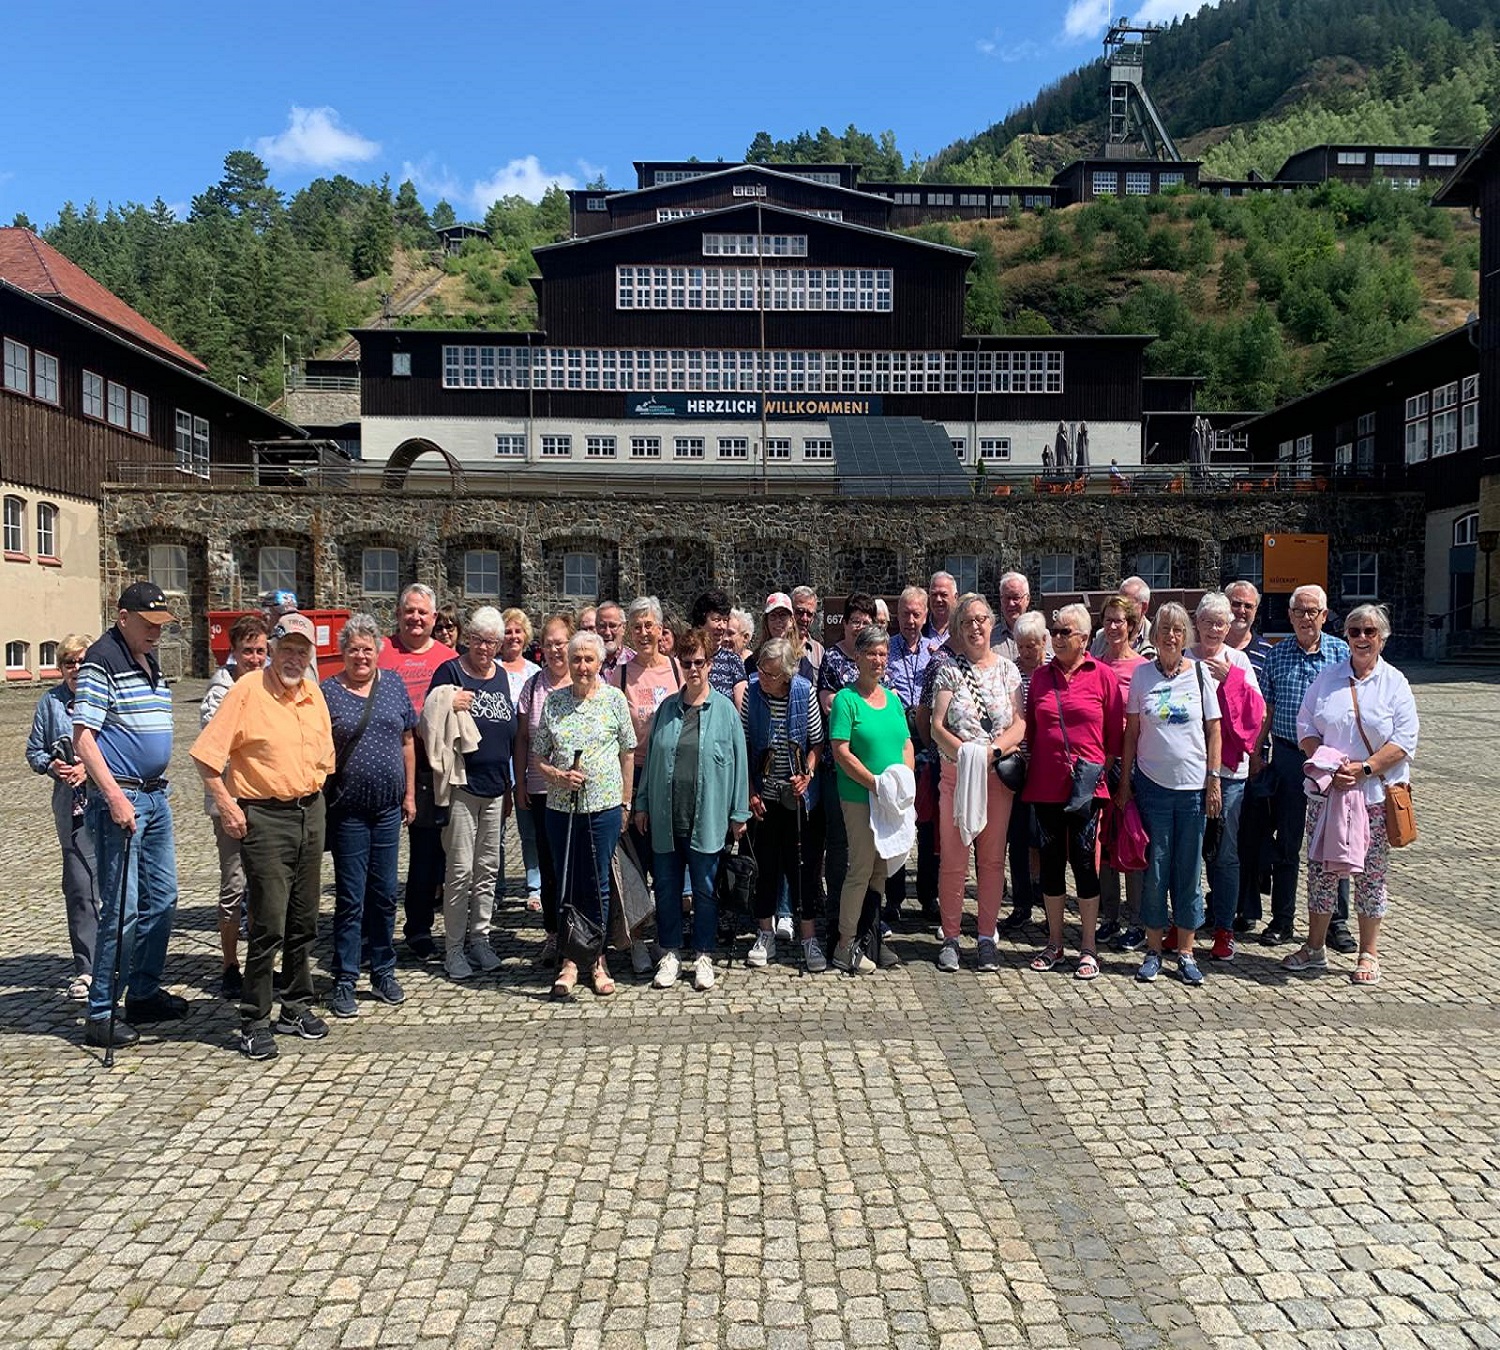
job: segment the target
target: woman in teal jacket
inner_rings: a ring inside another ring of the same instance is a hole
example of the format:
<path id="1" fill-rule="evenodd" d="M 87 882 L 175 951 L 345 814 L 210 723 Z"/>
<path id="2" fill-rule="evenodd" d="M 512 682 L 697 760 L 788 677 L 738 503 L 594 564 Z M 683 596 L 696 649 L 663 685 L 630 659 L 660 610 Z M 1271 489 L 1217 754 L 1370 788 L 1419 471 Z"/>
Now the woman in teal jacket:
<path id="1" fill-rule="evenodd" d="M 713 690 L 707 681 L 713 644 L 703 630 L 692 630 L 678 643 L 675 654 L 682 671 L 682 689 L 663 700 L 656 713 L 636 802 L 635 828 L 649 838 L 653 852 L 658 941 L 662 950 L 653 985 L 669 989 L 680 975 L 684 919 L 682 901 L 684 872 L 691 877 L 693 897 L 694 987 L 702 992 L 715 984 L 712 956 L 718 935 L 714 888 L 720 854 L 727 837 L 741 838 L 749 818 L 747 750 L 740 715 L 731 700 Z"/>

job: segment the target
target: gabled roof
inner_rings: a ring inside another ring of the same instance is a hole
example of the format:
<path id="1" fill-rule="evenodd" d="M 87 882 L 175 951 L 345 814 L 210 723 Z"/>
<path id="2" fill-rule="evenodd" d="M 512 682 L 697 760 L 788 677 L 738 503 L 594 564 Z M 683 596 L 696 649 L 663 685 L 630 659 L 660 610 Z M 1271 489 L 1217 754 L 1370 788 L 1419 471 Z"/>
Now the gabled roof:
<path id="1" fill-rule="evenodd" d="M 658 184 L 608 193 L 611 202 L 621 197 L 679 190 L 688 185 L 696 186 L 734 176 L 753 176 L 770 178 L 785 183 L 804 187 L 812 186 L 827 192 L 857 198 L 868 203 L 889 206 L 889 199 L 853 189 L 825 183 L 802 176 L 779 172 L 762 165 L 750 163 L 741 163 L 723 167 L 679 182 Z"/>
<path id="2" fill-rule="evenodd" d="M 583 236 L 533 248 L 533 254 L 540 255 L 561 250 L 605 246 L 614 241 L 651 231 L 670 230 L 681 227 L 702 228 L 704 224 L 746 210 L 758 210 L 766 214 L 787 218 L 805 224 L 810 218 L 805 211 L 756 199 L 746 199 L 730 206 L 704 211 L 685 220 L 648 222 L 592 235 Z M 830 229 L 848 231 L 875 237 L 897 244 L 923 248 L 971 259 L 975 256 L 972 251 L 932 242 L 894 231 L 845 221 L 834 221 L 817 218 L 817 224 Z"/>
<path id="3" fill-rule="evenodd" d="M 1500 155 L 1500 123 L 1497 123 L 1458 166 L 1432 199 L 1434 206 L 1474 206 L 1478 204 L 1480 186 L 1483 180 L 1493 174 L 1500 174 L 1500 163 L 1495 162 Z"/>
<path id="4" fill-rule="evenodd" d="M 193 371 L 205 373 L 207 366 L 88 274 L 31 231 L 21 227 L 0 227 L 0 279 L 145 345 Z"/>

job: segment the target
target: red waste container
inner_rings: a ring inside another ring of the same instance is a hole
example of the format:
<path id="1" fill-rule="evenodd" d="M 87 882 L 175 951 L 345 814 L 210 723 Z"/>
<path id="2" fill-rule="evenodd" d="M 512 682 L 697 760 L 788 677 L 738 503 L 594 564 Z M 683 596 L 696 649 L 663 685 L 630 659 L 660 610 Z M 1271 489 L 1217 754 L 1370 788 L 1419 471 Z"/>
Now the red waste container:
<path id="1" fill-rule="evenodd" d="M 301 610 L 314 625 L 316 636 L 316 655 L 319 678 L 324 678 L 341 670 L 343 664 L 338 644 L 340 635 L 351 614 L 348 609 Z M 229 633 L 236 621 L 245 613 L 260 613 L 259 609 L 248 611 L 210 611 L 208 616 L 210 654 L 215 668 L 224 664 L 230 653 Z"/>

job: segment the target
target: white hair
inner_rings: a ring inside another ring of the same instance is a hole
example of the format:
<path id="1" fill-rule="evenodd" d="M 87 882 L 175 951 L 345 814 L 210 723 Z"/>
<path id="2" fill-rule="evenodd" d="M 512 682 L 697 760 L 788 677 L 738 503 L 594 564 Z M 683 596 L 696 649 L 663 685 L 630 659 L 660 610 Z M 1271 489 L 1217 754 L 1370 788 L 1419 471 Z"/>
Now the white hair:
<path id="1" fill-rule="evenodd" d="M 1023 640 L 1035 639 L 1045 642 L 1047 635 L 1047 626 L 1045 616 L 1039 611 L 1032 610 L 1023 614 L 1016 620 L 1013 635 L 1018 643 Z"/>
<path id="2" fill-rule="evenodd" d="M 1231 582 L 1224 590 L 1225 596 L 1231 596 L 1237 590 L 1249 590 L 1258 608 L 1261 598 L 1261 594 L 1258 588 L 1252 581 L 1242 579 Z"/>
<path id="3" fill-rule="evenodd" d="M 1180 629 L 1184 639 L 1184 646 L 1191 644 L 1195 637 L 1194 627 L 1185 608 L 1178 603 L 1169 601 L 1159 608 L 1153 621 L 1152 636 L 1159 646 L 1162 632 L 1171 629 Z"/>
<path id="4" fill-rule="evenodd" d="M 1385 606 L 1373 603 L 1364 603 L 1354 607 L 1345 618 L 1345 629 L 1346 635 L 1351 627 L 1371 625 L 1377 629 L 1383 642 L 1390 638 L 1392 630 L 1388 611 Z"/>
<path id="5" fill-rule="evenodd" d="M 742 634 L 748 641 L 753 639 L 755 628 L 755 622 L 753 616 L 745 609 L 736 608 L 731 610 L 730 617 L 731 626 Z"/>
<path id="6" fill-rule="evenodd" d="M 586 646 L 593 650 L 598 661 L 602 664 L 606 657 L 606 649 L 603 639 L 595 632 L 588 630 L 580 630 L 573 635 L 568 644 L 568 656 L 570 660 L 579 651 Z"/>
<path id="7" fill-rule="evenodd" d="M 1295 607 L 1299 596 L 1306 595 L 1316 600 L 1317 606 L 1320 611 L 1327 609 L 1327 594 L 1323 587 L 1314 583 L 1309 583 L 1297 587 L 1293 592 L 1290 598 L 1290 605 Z"/>
<path id="8" fill-rule="evenodd" d="M 366 638 L 372 641 L 378 650 L 382 636 L 381 629 L 375 618 L 367 613 L 357 613 L 350 616 L 339 635 L 338 644 L 340 652 L 347 652 L 350 644 L 355 638 Z"/>
<path id="9" fill-rule="evenodd" d="M 1206 617 L 1218 619 L 1226 623 L 1232 620 L 1232 612 L 1227 594 L 1210 590 L 1201 597 L 1195 609 L 1195 617 L 1200 620 Z"/>
<path id="10" fill-rule="evenodd" d="M 398 609 L 405 606 L 409 596 L 415 594 L 424 598 L 436 609 L 436 594 L 431 587 L 419 582 L 412 582 L 403 588 L 398 599 Z"/>
<path id="11" fill-rule="evenodd" d="M 1004 573 L 1001 577 L 999 583 L 999 594 L 1003 596 L 1007 586 L 1019 583 L 1029 598 L 1030 592 L 1029 578 L 1022 572 L 1012 570 Z"/>
<path id="12" fill-rule="evenodd" d="M 1151 596 L 1151 589 L 1144 579 L 1137 575 L 1132 575 L 1122 580 L 1117 588 L 1119 592 L 1129 595 L 1136 600 L 1141 606 L 1143 613 L 1149 608 Z"/>
<path id="13" fill-rule="evenodd" d="M 626 612 L 627 621 L 632 624 L 639 617 L 643 615 L 651 617 L 659 627 L 663 622 L 663 612 L 658 598 L 654 596 L 642 596 L 632 601 Z"/>
<path id="14" fill-rule="evenodd" d="M 471 612 L 466 625 L 466 633 L 471 637 L 478 637 L 499 639 L 503 636 L 504 626 L 503 617 L 498 609 L 492 606 L 482 606 Z"/>
<path id="15" fill-rule="evenodd" d="M 930 578 L 928 587 L 929 591 L 941 580 L 945 580 L 951 584 L 956 592 L 957 588 L 956 578 L 950 573 L 946 571 L 936 571 Z"/>
<path id="16" fill-rule="evenodd" d="M 1081 634 L 1082 638 L 1086 641 L 1091 637 L 1093 629 L 1093 618 L 1084 604 L 1075 602 L 1061 607 L 1055 611 L 1053 617 L 1055 622 L 1066 623 Z"/>
<path id="17" fill-rule="evenodd" d="M 900 593 L 899 600 L 901 604 L 914 600 L 920 600 L 925 609 L 928 603 L 928 592 L 918 585 L 907 585 Z"/>

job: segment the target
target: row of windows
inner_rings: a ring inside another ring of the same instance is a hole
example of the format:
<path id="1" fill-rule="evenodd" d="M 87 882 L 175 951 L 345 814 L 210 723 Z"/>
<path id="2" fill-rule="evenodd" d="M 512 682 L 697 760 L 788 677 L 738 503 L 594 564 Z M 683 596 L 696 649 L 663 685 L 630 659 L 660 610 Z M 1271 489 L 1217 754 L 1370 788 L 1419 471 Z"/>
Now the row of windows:
<path id="1" fill-rule="evenodd" d="M 869 352 L 597 349 L 464 346 L 443 347 L 443 387 L 450 389 L 526 389 L 633 391 L 744 391 L 854 393 L 1062 393 L 1064 385 L 1063 353 L 1057 351 Z"/>
<path id="2" fill-rule="evenodd" d="M 1171 188 L 1183 186 L 1185 179 L 1181 172 L 1170 171 L 1160 173 L 1156 180 L 1158 186 L 1153 187 L 1153 176 L 1151 172 L 1127 171 L 1125 175 L 1125 196 L 1149 196 L 1155 191 L 1165 191 Z M 1094 196 L 1119 195 L 1119 175 L 1117 171 L 1094 170 L 1091 177 L 1091 189 Z"/>
<path id="3" fill-rule="evenodd" d="M 18 496 L 6 495 L 3 504 L 3 551 L 9 560 L 27 560 L 26 547 L 26 501 Z M 35 512 L 35 529 L 36 557 L 54 562 L 58 556 L 58 509 L 53 503 L 37 502 Z"/>
<path id="4" fill-rule="evenodd" d="M 979 438 L 979 460 L 986 462 L 1009 462 L 1011 458 L 1011 441 L 1009 437 Z M 967 449 L 967 437 L 950 438 L 950 443 L 960 461 L 965 460 Z"/>
<path id="5" fill-rule="evenodd" d="M 5 667 L 7 675 L 31 675 L 30 656 L 30 643 L 18 640 L 12 640 L 5 643 Z M 38 651 L 39 669 L 41 673 L 50 674 L 57 672 L 58 649 L 59 644 L 54 640 L 39 644 Z"/>
<path id="6" fill-rule="evenodd" d="M 808 235 L 735 234 L 705 233 L 702 237 L 702 251 L 705 256 L 808 256 Z"/>
<path id="7" fill-rule="evenodd" d="M 618 459 L 618 437 L 600 434 L 584 436 L 585 459 Z M 663 436 L 642 435 L 629 437 L 629 458 L 634 459 L 661 459 L 663 455 Z M 573 438 L 570 434 L 542 435 L 540 451 L 542 458 L 573 458 Z M 673 457 L 677 459 L 706 459 L 706 437 L 678 436 L 672 438 Z M 495 454 L 497 458 L 523 459 L 526 454 L 526 437 L 519 434 L 495 434 Z M 748 460 L 750 448 L 749 437 L 717 437 L 717 455 L 720 460 Z M 803 438 L 804 460 L 823 460 L 833 458 L 831 438 Z M 766 458 L 772 460 L 791 460 L 793 442 L 787 437 L 767 437 Z M 1004 459 L 1009 457 L 1009 443 L 1007 439 Z"/>
<path id="8" fill-rule="evenodd" d="M 624 310 L 757 310 L 890 312 L 892 308 L 892 269 L 797 268 L 637 267 L 617 267 L 617 308 Z"/>
<path id="9" fill-rule="evenodd" d="M 707 213 L 708 208 L 659 208 L 656 213 L 658 223 L 665 223 Z M 603 209 L 602 199 L 599 209 Z"/>
<path id="10" fill-rule="evenodd" d="M 1479 437 L 1478 374 L 1472 374 L 1427 392 L 1408 397 L 1405 404 L 1404 458 L 1407 465 L 1477 447 Z"/>
<path id="11" fill-rule="evenodd" d="M 1376 151 L 1374 155 L 1374 164 L 1378 166 L 1420 166 L 1423 162 L 1423 153 L 1419 151 Z M 1336 160 L 1339 165 L 1367 165 L 1370 161 L 1369 153 L 1362 150 L 1341 150 L 1336 153 Z M 1455 152 L 1426 152 L 1426 163 L 1432 167 L 1450 168 L 1456 166 L 1458 157 Z"/>
<path id="12" fill-rule="evenodd" d="M 1029 207 L 1052 206 L 1054 196 L 1048 191 L 1023 193 L 998 190 L 993 191 L 983 190 L 957 193 L 958 206 L 1007 208 L 1014 202 Z M 954 206 L 954 194 L 947 192 L 926 192 L 919 190 L 902 190 L 889 193 L 889 199 L 896 205 L 921 206 Z"/>
<path id="13" fill-rule="evenodd" d="M 60 403 L 59 367 L 57 357 L 40 350 L 33 352 L 26 345 L 6 337 L 3 341 L 3 371 L 0 376 L 4 388 L 16 393 L 32 396 L 47 403 L 56 404 Z"/>

